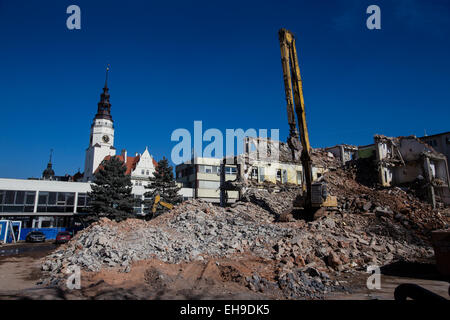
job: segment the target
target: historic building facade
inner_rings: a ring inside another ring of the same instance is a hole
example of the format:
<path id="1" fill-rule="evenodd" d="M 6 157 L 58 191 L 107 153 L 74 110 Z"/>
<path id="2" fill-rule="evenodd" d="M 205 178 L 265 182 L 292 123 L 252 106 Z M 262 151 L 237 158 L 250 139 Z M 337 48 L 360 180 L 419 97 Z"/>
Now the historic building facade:
<path id="1" fill-rule="evenodd" d="M 108 78 L 108 70 L 107 68 L 106 75 L 105 85 L 98 104 L 97 111 L 91 126 L 89 147 L 86 150 L 84 175 L 83 179 L 85 182 L 92 181 L 95 173 L 103 160 L 107 160 L 112 157 L 116 157 L 123 161 L 128 170 L 125 172 L 131 176 L 133 187 L 133 193 L 138 194 L 144 194 L 144 187 L 148 182 L 148 178 L 153 175 L 157 164 L 149 152 L 147 147 L 142 154 L 136 152 L 135 156 L 129 156 L 126 150 L 122 150 L 121 155 L 116 155 L 116 149 L 114 146 L 114 124 L 111 113 L 111 107 L 109 90 L 107 82 Z"/>

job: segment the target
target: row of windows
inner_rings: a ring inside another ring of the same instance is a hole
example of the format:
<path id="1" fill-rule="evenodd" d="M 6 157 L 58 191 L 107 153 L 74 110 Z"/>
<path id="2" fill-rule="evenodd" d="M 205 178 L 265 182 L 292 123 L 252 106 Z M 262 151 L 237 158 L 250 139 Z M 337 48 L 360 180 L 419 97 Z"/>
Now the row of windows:
<path id="1" fill-rule="evenodd" d="M 4 213 L 8 212 L 9 213 L 13 213 L 30 212 L 30 213 L 34 212 L 34 206 L 20 205 L 0 205 L 0 212 Z M 37 212 L 64 213 L 62 212 L 70 213 L 74 211 L 74 206 L 37 206 Z M 78 206 L 77 209 L 77 213 L 87 212 L 88 208 L 89 207 L 84 207 Z"/>
<path id="2" fill-rule="evenodd" d="M 215 174 L 219 175 L 220 173 L 220 166 L 208 165 L 198 165 L 198 172 L 200 173 Z M 185 168 L 182 170 L 176 172 L 176 175 L 177 179 L 188 176 L 194 173 L 193 165 L 189 167 Z M 234 175 L 238 172 L 236 167 L 225 166 L 225 174 Z"/>
<path id="3" fill-rule="evenodd" d="M 255 180 L 259 180 L 259 182 L 264 182 L 265 180 L 265 172 L 264 167 L 252 167 L 251 173 L 250 175 L 250 179 Z M 276 174 L 276 180 L 284 184 L 288 182 L 288 174 L 286 169 L 277 169 Z M 302 172 L 300 171 L 296 171 L 296 181 L 299 186 L 302 182 Z M 320 174 L 318 174 L 318 177 L 320 177 Z"/>
<path id="4" fill-rule="evenodd" d="M 0 205 L 3 204 L 27 204 L 34 205 L 36 192 L 34 191 L 18 191 L 0 190 Z"/>
<path id="5" fill-rule="evenodd" d="M 219 174 L 220 174 L 220 166 L 204 165 L 199 165 L 198 168 L 198 172 L 202 173 Z M 235 167 L 226 166 L 225 169 L 225 174 L 233 174 L 233 175 L 237 173 L 237 168 Z"/>
<path id="6" fill-rule="evenodd" d="M 3 190 L 0 190 L 0 212 L 33 212 L 36 199 L 36 191 Z M 40 191 L 38 195 L 37 204 L 37 212 L 73 212 L 75 203 L 75 192 L 52 192 Z M 77 212 L 82 212 L 85 207 L 89 205 L 89 198 L 86 193 L 78 193 Z"/>

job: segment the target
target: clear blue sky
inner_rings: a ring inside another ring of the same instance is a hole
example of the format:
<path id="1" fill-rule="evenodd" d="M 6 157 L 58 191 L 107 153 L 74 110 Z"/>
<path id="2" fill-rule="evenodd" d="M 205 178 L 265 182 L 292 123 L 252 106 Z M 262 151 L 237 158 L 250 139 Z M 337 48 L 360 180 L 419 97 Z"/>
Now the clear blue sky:
<path id="1" fill-rule="evenodd" d="M 169 155 L 175 143 L 170 141 L 171 132 L 178 127 L 193 130 L 193 120 L 203 120 L 203 128 L 243 128 L 279 128 L 282 140 L 286 138 L 288 130 L 277 30 L 283 26 L 296 33 L 311 142 L 314 148 L 343 143 L 362 145 L 371 143 L 376 133 L 394 136 L 449 131 L 450 109 L 450 2 L 446 0 L 426 0 L 256 1 L 109 1 L 53 0 L 26 1 L 0 0 L 0 177 L 23 178 L 40 176 L 47 163 L 50 148 L 54 149 L 54 169 L 58 175 L 83 170 L 85 151 L 89 142 L 89 132 L 104 81 L 105 64 L 111 64 L 109 83 L 116 134 L 115 145 L 119 152 L 124 147 L 131 153 L 140 152 L 147 146 L 157 160 Z M 67 30 L 66 25 L 66 7 L 75 3 L 81 7 L 81 30 Z M 372 4 L 381 6 L 381 30 L 366 29 L 366 7 Z"/>

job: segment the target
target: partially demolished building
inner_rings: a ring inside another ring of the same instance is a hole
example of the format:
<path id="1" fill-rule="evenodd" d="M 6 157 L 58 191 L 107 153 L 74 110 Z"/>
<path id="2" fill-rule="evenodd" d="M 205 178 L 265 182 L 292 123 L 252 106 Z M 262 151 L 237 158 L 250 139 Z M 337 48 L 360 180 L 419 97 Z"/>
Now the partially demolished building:
<path id="1" fill-rule="evenodd" d="M 301 150 L 293 150 L 285 143 L 267 138 L 262 138 L 246 137 L 244 140 L 244 153 L 233 157 L 228 157 L 224 158 L 221 165 L 232 164 L 236 164 L 237 170 L 237 176 L 235 180 L 228 180 L 222 173 L 221 180 L 221 205 L 225 205 L 228 201 L 228 192 L 239 191 L 238 200 L 242 197 L 249 188 L 270 189 L 274 191 L 278 191 L 287 186 L 299 186 L 303 184 L 303 169 L 300 160 L 300 156 Z M 327 169 L 325 165 L 316 164 L 313 160 L 314 165 L 312 170 L 313 180 L 320 178 Z"/>
<path id="2" fill-rule="evenodd" d="M 437 201 L 447 205 L 450 204 L 449 174 L 447 160 L 444 155 L 436 151 L 430 146 L 414 136 L 392 138 L 381 135 L 375 135 L 374 139 L 375 145 L 365 147 L 366 154 L 371 148 L 374 153 L 379 176 L 379 181 L 382 186 L 403 186 L 407 185 L 422 189 L 430 203 L 435 207 Z"/>
<path id="3" fill-rule="evenodd" d="M 227 157 L 223 159 L 203 158 L 176 166 L 177 180 L 183 188 L 190 195 L 184 195 L 186 199 L 195 198 L 222 204 L 232 203 L 242 198 L 249 188 L 256 189 L 266 189 L 277 192 L 288 187 L 296 188 L 303 185 L 303 171 L 300 159 L 301 150 L 291 148 L 288 144 L 268 138 L 245 137 L 243 153 L 233 157 Z M 313 165 L 313 180 L 317 180 L 333 166 L 346 165 L 355 161 L 370 163 L 373 171 L 368 171 L 374 182 L 384 187 L 395 186 L 413 188 L 416 193 L 436 207 L 438 202 L 449 206 L 450 200 L 449 176 L 447 158 L 420 139 L 413 136 L 392 138 L 381 135 L 374 135 L 374 144 L 359 147 L 343 144 L 323 149 L 313 149 L 312 155 Z"/>
<path id="4" fill-rule="evenodd" d="M 340 144 L 335 146 L 326 148 L 324 149 L 328 152 L 332 152 L 333 156 L 341 160 L 341 163 L 344 165 L 348 162 L 357 158 L 358 154 L 358 147 L 356 146 L 344 144 Z"/>

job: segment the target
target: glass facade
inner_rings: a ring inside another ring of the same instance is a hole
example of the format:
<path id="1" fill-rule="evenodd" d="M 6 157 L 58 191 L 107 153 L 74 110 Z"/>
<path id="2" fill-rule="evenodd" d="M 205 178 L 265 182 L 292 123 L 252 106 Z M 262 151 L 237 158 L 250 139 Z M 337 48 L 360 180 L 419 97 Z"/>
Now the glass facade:
<path id="1" fill-rule="evenodd" d="M 0 190 L 0 212 L 33 212 L 36 193 L 35 191 L 22 191 L 4 190 Z"/>
<path id="2" fill-rule="evenodd" d="M 71 192 L 50 192 L 40 191 L 39 194 L 37 212 L 74 212 L 74 201 L 75 193 Z"/>
<path id="3" fill-rule="evenodd" d="M 0 212 L 5 213 L 33 212 L 36 199 L 36 191 L 6 190 L 0 190 Z M 75 198 L 75 192 L 57 192 L 39 191 L 37 202 L 37 212 L 62 213 L 67 213 L 74 212 Z M 77 212 L 86 212 L 87 208 L 89 205 L 89 199 L 86 193 L 79 193 L 78 196 Z"/>

